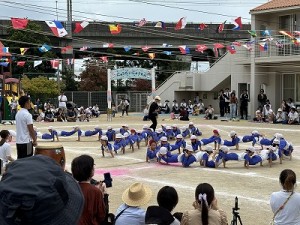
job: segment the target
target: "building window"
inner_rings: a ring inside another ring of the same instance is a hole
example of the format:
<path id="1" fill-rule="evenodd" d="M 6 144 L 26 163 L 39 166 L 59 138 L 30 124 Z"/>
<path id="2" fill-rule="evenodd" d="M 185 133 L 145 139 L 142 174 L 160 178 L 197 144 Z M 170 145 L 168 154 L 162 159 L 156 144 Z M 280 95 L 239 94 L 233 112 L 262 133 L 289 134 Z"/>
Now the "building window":
<path id="1" fill-rule="evenodd" d="M 300 102 L 300 74 L 283 74 L 283 83 L 282 81 L 283 89 L 283 99 L 286 99 L 291 98 L 295 100 L 295 102 Z"/>
<path id="2" fill-rule="evenodd" d="M 280 16 L 279 19 L 279 28 L 280 30 L 291 31 L 291 15 L 286 15 L 284 16 Z"/>

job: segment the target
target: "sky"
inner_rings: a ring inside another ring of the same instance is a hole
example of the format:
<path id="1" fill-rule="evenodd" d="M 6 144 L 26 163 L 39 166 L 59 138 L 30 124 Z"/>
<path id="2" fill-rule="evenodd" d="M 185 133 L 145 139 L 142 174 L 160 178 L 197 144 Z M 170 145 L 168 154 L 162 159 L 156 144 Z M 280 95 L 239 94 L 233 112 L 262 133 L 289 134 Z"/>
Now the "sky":
<path id="1" fill-rule="evenodd" d="M 255 0 L 251 1 L 245 0 L 170 0 L 72 0 L 73 8 L 73 20 L 84 20 L 86 19 L 100 21 L 124 21 L 129 22 L 138 21 L 144 18 L 148 21 L 153 21 L 176 22 L 182 17 L 186 17 L 188 23 L 220 23 L 226 20 L 230 22 L 241 15 L 243 23 L 250 23 L 250 18 L 249 11 L 257 6 L 267 2 L 267 0 Z M 19 18 L 26 17 L 33 20 L 53 20 L 57 18 L 62 21 L 66 20 L 67 0 L 0 0 L 1 14 L 0 19 L 8 19 L 11 17 L 17 17 Z M 57 4 L 57 13 L 56 11 Z"/>

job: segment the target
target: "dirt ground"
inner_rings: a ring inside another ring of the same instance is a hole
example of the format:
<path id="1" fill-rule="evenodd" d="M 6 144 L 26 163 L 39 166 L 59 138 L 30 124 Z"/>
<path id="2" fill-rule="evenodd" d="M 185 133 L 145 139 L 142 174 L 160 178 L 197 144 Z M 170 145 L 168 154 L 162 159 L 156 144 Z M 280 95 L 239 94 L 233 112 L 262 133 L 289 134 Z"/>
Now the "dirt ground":
<path id="1" fill-rule="evenodd" d="M 134 153 L 128 150 L 125 155 L 118 155 L 114 158 L 107 156 L 102 158 L 100 150 L 100 144 L 96 137 L 82 137 L 80 142 L 76 141 L 77 137 L 76 135 L 66 138 L 61 138 L 60 142 L 63 146 L 66 154 L 67 165 L 67 169 L 70 169 L 70 165 L 73 158 L 82 154 L 88 154 L 94 157 L 96 166 L 96 179 L 103 179 L 103 172 L 110 172 L 113 179 L 113 187 L 108 189 L 110 204 L 110 211 L 114 213 L 119 205 L 122 203 L 121 197 L 122 193 L 128 186 L 134 182 L 142 182 L 150 186 L 153 191 L 153 196 L 149 205 L 156 204 L 156 194 L 161 187 L 168 185 L 175 187 L 179 195 L 179 203 L 173 212 L 187 210 L 192 208 L 192 203 L 194 200 L 194 190 L 199 183 L 206 182 L 212 184 L 215 190 L 218 201 L 219 207 L 226 210 L 229 224 L 232 218 L 232 207 L 234 207 L 234 202 L 236 195 L 239 200 L 240 214 L 243 224 L 250 225 L 260 225 L 269 224 L 272 217 L 272 213 L 269 204 L 269 198 L 271 193 L 280 189 L 278 178 L 281 171 L 286 168 L 292 168 L 299 176 L 300 166 L 300 141 L 299 137 L 300 131 L 300 126 L 279 125 L 255 123 L 246 121 L 225 122 L 218 120 L 211 121 L 198 117 L 192 117 L 190 118 L 203 133 L 202 138 L 210 137 L 213 129 L 219 129 L 223 139 L 229 139 L 228 134 L 231 130 L 235 130 L 239 136 L 250 134 L 252 130 L 257 130 L 268 137 L 272 137 L 275 132 L 282 133 L 287 140 L 293 143 L 295 149 L 293 155 L 292 161 L 284 160 L 282 166 L 276 161 L 270 169 L 266 162 L 263 167 L 257 166 L 253 166 L 248 170 L 243 167 L 243 162 L 227 162 L 227 168 L 221 167 L 217 169 L 205 168 L 200 167 L 199 164 L 194 164 L 189 168 L 183 168 L 180 164 L 166 165 L 160 165 L 154 162 L 146 163 L 145 158 L 146 147 L 143 142 L 140 149 L 136 148 Z M 34 123 L 42 133 L 46 132 L 48 126 L 52 126 L 59 130 L 71 130 L 74 125 L 79 125 L 82 130 L 92 130 L 95 125 L 99 125 L 101 128 L 106 129 L 108 125 L 117 128 L 126 123 L 129 127 L 141 130 L 144 124 L 151 125 L 150 121 L 146 122 L 142 121 L 142 115 L 137 113 L 132 113 L 128 116 L 124 117 L 117 116 L 109 123 L 105 114 L 98 118 L 94 118 L 90 122 L 66 123 Z M 158 120 L 159 125 L 164 124 L 171 125 L 176 124 L 180 126 L 187 125 L 187 121 L 170 121 L 167 116 L 160 116 Z M 1 128 L 15 130 L 15 126 L 11 125 L 6 125 Z M 249 145 L 241 144 L 239 152 L 244 151 Z M 39 144 L 56 144 L 48 141 L 38 140 Z M 16 157 L 15 143 L 12 142 L 13 157 Z"/>

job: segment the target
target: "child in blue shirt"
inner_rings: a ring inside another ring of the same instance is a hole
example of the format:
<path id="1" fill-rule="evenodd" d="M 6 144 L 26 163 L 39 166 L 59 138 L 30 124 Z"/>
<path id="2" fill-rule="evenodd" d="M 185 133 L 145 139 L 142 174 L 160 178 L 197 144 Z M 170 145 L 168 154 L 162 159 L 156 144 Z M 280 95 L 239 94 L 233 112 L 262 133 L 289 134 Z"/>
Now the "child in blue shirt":
<path id="1" fill-rule="evenodd" d="M 200 136 L 202 135 L 202 131 L 201 133 L 198 128 L 194 126 L 194 123 L 192 122 L 189 123 L 189 128 L 191 135 Z"/>
<path id="2" fill-rule="evenodd" d="M 107 136 L 101 136 L 100 140 L 101 144 L 101 146 L 102 156 L 105 157 L 105 154 L 104 153 L 106 152 L 110 154 L 112 158 L 114 158 L 114 154 L 113 152 L 114 148 L 113 147 L 108 141 L 108 140 Z"/>
<path id="3" fill-rule="evenodd" d="M 182 152 L 180 150 L 181 148 L 185 148 L 186 147 L 186 143 L 181 134 L 178 134 L 176 137 L 176 141 L 173 146 L 172 144 L 171 147 L 171 151 L 178 150 L 178 153 Z"/>
<path id="4" fill-rule="evenodd" d="M 195 135 L 193 135 L 190 137 L 191 145 L 192 147 L 195 152 L 199 150 L 201 151 L 201 143 L 197 138 Z"/>
<path id="5" fill-rule="evenodd" d="M 114 141 L 115 139 L 115 134 L 116 134 L 115 130 L 113 130 L 111 126 L 108 126 L 107 128 L 106 135 L 108 138 L 109 143 L 110 141 Z"/>
<path id="6" fill-rule="evenodd" d="M 157 148 L 157 144 L 154 140 L 150 140 L 149 143 L 149 145 L 147 149 L 146 158 L 146 162 L 150 162 L 148 161 L 157 159 L 157 153 L 159 150 L 158 146 Z"/>

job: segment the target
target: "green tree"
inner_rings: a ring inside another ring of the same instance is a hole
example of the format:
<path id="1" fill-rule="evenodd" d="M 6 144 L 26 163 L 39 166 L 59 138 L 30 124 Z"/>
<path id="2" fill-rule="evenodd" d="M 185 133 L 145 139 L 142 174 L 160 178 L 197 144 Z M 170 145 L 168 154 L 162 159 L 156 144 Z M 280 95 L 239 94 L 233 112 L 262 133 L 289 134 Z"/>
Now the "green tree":
<path id="1" fill-rule="evenodd" d="M 74 74 L 71 69 L 67 69 L 69 70 L 66 70 L 65 74 L 62 75 L 62 79 L 64 83 L 65 87 L 64 90 L 67 91 L 77 91 L 78 89 L 78 82 L 74 80 L 75 75 Z"/>
<path id="2" fill-rule="evenodd" d="M 47 77 L 41 76 L 30 79 L 26 76 L 24 76 L 21 80 L 22 87 L 24 91 L 30 93 L 30 94 L 35 100 L 36 98 L 43 99 L 52 98 L 58 96 L 60 91 L 58 85 L 57 81 L 53 80 L 49 80 Z"/>
<path id="3" fill-rule="evenodd" d="M 40 47 L 45 43 L 51 46 L 50 39 L 46 35 L 42 34 L 43 31 L 41 26 L 34 22 L 30 21 L 27 26 L 26 30 L 16 30 L 12 28 L 8 29 L 8 41 L 4 42 L 5 46 L 9 47 L 12 54 L 13 52 L 15 56 L 12 65 L 13 70 L 12 73 L 15 77 L 19 77 L 22 74 L 28 74 L 28 76 L 36 76 L 41 75 L 45 73 L 49 76 L 49 74 L 53 74 L 57 71 L 51 67 L 51 63 L 44 59 L 42 64 L 36 67 L 33 67 L 33 60 L 40 60 L 40 57 L 43 57 L 45 59 L 50 59 L 57 58 L 57 56 L 54 52 L 50 51 L 43 53 L 38 50 L 38 47 Z M 23 56 L 20 55 L 20 48 L 29 48 Z M 17 61 L 26 61 L 25 66 L 21 67 L 17 66 Z"/>

